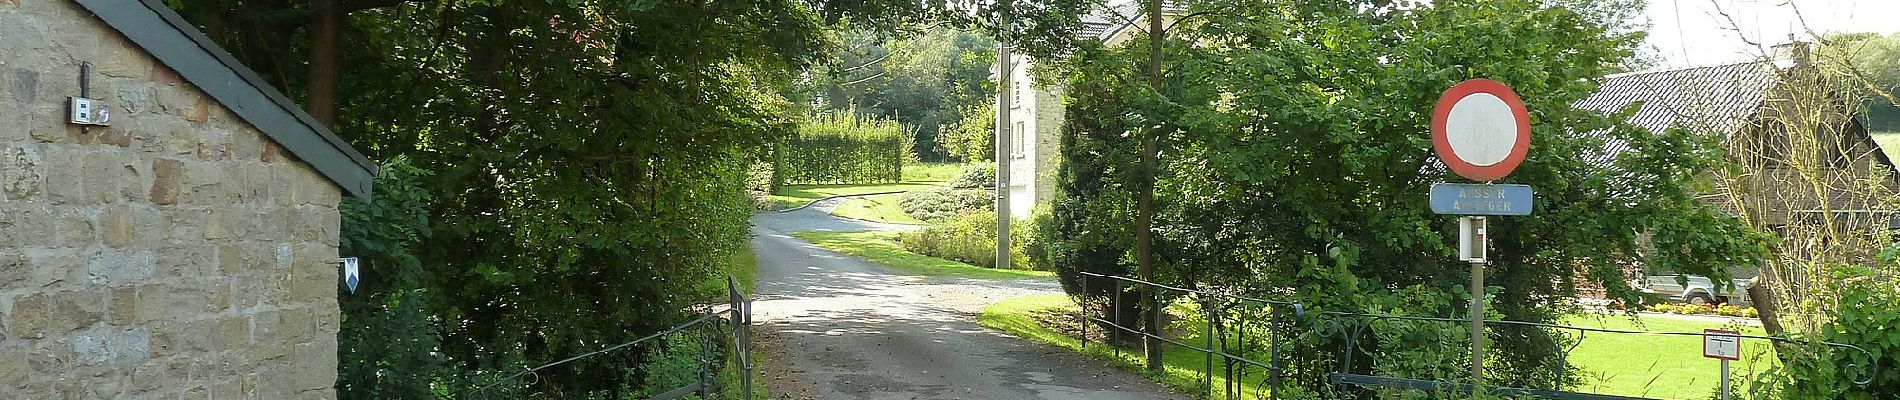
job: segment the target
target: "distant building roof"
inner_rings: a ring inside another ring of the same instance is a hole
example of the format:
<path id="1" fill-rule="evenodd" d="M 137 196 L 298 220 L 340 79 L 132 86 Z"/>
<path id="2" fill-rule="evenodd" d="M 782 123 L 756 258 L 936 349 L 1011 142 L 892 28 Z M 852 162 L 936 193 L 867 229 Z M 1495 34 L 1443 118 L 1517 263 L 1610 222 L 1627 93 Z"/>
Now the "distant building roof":
<path id="1" fill-rule="evenodd" d="M 1141 0 L 1110 0 L 1100 7 L 1094 8 L 1080 17 L 1082 26 L 1078 32 L 1078 36 L 1099 40 L 1106 40 L 1144 20 L 1147 3 Z M 1176 1 L 1164 0 L 1163 13 L 1169 15 L 1179 15 L 1185 12 L 1186 8 Z"/>
<path id="2" fill-rule="evenodd" d="M 1611 75 L 1606 78 L 1597 92 L 1573 104 L 1577 108 L 1609 113 L 1641 101 L 1641 108 L 1629 119 L 1630 123 L 1658 132 L 1673 127 L 1680 127 L 1699 132 L 1728 135 L 1754 117 L 1763 105 L 1768 93 L 1780 80 L 1775 64 L 1764 62 L 1749 62 L 1724 65 Z M 1629 148 L 1621 139 L 1604 138 L 1606 142 L 1602 149 L 1585 157 L 1592 164 L 1605 165 Z M 1587 135 L 1604 135 L 1599 132 Z"/>

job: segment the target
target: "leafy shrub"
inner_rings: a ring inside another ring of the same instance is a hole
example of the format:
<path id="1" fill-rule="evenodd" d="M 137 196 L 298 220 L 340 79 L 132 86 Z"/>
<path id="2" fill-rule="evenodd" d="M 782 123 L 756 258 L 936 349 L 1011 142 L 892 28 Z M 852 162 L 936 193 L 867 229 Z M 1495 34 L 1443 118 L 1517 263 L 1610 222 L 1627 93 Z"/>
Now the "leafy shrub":
<path id="1" fill-rule="evenodd" d="M 965 165 L 959 175 L 954 179 L 949 182 L 949 185 L 956 188 L 980 188 L 994 185 L 996 181 L 996 165 L 991 163 Z"/>
<path id="2" fill-rule="evenodd" d="M 975 212 L 969 212 L 917 231 L 899 233 L 899 242 L 908 251 L 929 256 L 953 260 L 986 267 L 995 268 L 996 219 L 993 211 L 979 210 Z M 1024 223 L 1013 223 L 1011 227 L 1011 264 L 1018 269 L 1040 269 L 1027 255 L 1027 248 L 1037 240 L 1031 237 L 1032 227 Z"/>
<path id="3" fill-rule="evenodd" d="M 800 125 L 795 134 L 782 139 L 777 145 L 774 163 L 773 179 L 776 185 L 791 184 L 836 184 L 889 183 L 901 180 L 901 166 L 908 159 L 915 158 L 909 154 L 909 139 L 903 127 L 897 121 L 858 115 L 853 109 L 816 114 Z"/>
<path id="4" fill-rule="evenodd" d="M 937 221 L 993 207 L 994 199 L 988 191 L 979 190 L 941 188 L 908 192 L 899 197 L 899 206 L 906 214 L 923 221 Z"/>
<path id="5" fill-rule="evenodd" d="M 1900 367 L 1895 361 L 1900 355 L 1900 326 L 1900 301 L 1900 287 L 1889 277 L 1879 276 L 1867 269 L 1850 267 L 1835 276 L 1839 284 L 1839 307 L 1817 333 L 1796 337 L 1805 343 L 1778 347 L 1783 363 L 1779 370 L 1764 374 L 1756 386 L 1769 388 L 1780 393 L 1770 393 L 1765 398 L 1810 399 L 1900 399 Z M 1864 352 L 1826 345 L 1822 341 L 1855 346 L 1868 351 Z M 1875 374 L 1866 387 L 1854 385 L 1855 380 L 1868 378 L 1869 371 Z"/>

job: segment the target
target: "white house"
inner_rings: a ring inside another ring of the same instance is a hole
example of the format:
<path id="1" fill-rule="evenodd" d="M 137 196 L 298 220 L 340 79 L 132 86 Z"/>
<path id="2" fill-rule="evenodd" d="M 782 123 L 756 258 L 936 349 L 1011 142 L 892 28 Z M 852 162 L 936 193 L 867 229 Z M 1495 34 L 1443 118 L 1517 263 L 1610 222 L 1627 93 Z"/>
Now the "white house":
<path id="1" fill-rule="evenodd" d="M 1007 198 L 1012 216 L 1019 219 L 1028 217 L 1034 208 L 1046 205 L 1054 195 L 1055 172 L 1059 161 L 1059 134 L 1064 118 L 1062 81 L 1038 82 L 1031 72 L 1035 59 L 1026 55 L 1016 54 L 1011 57 L 1010 162 L 1010 184 Z M 1082 16 L 1083 27 L 1077 34 L 1082 37 L 1116 45 L 1145 33 L 1145 2 L 1137 0 L 1110 0 L 1108 4 Z M 1179 11 L 1170 4 L 1169 12 Z"/>

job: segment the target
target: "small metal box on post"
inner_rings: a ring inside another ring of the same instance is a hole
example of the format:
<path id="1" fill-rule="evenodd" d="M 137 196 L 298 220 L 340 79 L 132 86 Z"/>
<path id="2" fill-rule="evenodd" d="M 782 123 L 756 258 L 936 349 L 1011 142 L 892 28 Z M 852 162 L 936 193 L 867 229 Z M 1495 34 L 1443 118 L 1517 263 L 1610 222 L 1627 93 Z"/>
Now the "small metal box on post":
<path id="1" fill-rule="evenodd" d="M 1459 259 L 1471 264 L 1471 351 L 1470 369 L 1473 391 L 1482 391 L 1484 350 L 1484 266 L 1487 262 L 1487 247 L 1490 227 L 1487 215 L 1528 215 L 1532 210 L 1533 191 L 1530 186 L 1490 183 L 1506 176 L 1524 160 L 1530 144 L 1529 114 L 1521 99 L 1504 84 L 1487 79 L 1477 78 L 1458 83 L 1441 95 L 1432 116 L 1431 133 L 1436 156 L 1455 174 L 1478 183 L 1438 183 L 1431 187 L 1429 201 L 1434 213 L 1460 216 L 1458 240 Z"/>

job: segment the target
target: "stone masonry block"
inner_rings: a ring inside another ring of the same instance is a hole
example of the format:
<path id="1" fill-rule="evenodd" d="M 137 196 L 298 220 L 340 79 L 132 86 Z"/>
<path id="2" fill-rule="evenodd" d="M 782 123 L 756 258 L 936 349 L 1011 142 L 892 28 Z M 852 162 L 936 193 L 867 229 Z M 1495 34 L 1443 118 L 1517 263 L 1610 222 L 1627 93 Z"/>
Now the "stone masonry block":
<path id="1" fill-rule="evenodd" d="M 12 246 L 21 247 L 48 246 L 56 234 L 54 218 L 46 208 L 7 208 L 0 204 L 0 239 L 0 243 L 7 243 Z"/>
<path id="2" fill-rule="evenodd" d="M 135 314 L 138 302 L 137 291 L 138 287 L 134 285 L 122 285 L 109 288 L 109 300 L 107 308 L 109 324 L 127 326 L 135 324 L 136 318 Z"/>
<path id="3" fill-rule="evenodd" d="M 199 280 L 191 284 L 175 283 L 161 283 L 141 285 L 138 289 L 134 315 L 134 320 L 141 324 L 162 320 L 182 319 L 197 315 L 215 312 L 227 306 L 229 297 L 226 286 L 212 280 Z"/>
<path id="4" fill-rule="evenodd" d="M 136 365 L 146 359 L 152 351 L 152 334 L 145 329 L 99 328 L 73 336 L 71 340 L 73 348 L 75 362 L 82 364 L 105 364 L 128 367 Z"/>
<path id="5" fill-rule="evenodd" d="M 61 207 L 53 210 L 53 217 L 56 223 L 56 243 L 69 247 L 74 247 L 93 244 L 96 240 L 93 221 L 84 210 Z"/>
<path id="6" fill-rule="evenodd" d="M 33 102 L 38 96 L 40 77 L 40 72 L 26 69 L 13 69 L 10 73 L 7 89 L 8 93 L 13 100 L 19 104 L 25 104 Z"/>
<path id="7" fill-rule="evenodd" d="M 156 251 L 160 274 L 164 276 L 179 276 L 195 279 L 215 277 L 217 273 L 216 246 L 202 241 L 188 241 L 161 247 Z"/>
<path id="8" fill-rule="evenodd" d="M 149 250 L 133 250 L 103 249 L 92 254 L 87 261 L 87 268 L 90 281 L 95 284 L 116 284 L 135 283 L 152 278 L 157 266 L 156 252 Z"/>
<path id="9" fill-rule="evenodd" d="M 58 335 L 90 326 L 100 321 L 103 316 L 104 294 L 97 291 L 55 291 L 25 294 L 15 297 L 13 303 L 11 329 L 14 337 L 27 338 L 41 338 L 50 334 Z"/>
<path id="10" fill-rule="evenodd" d="M 296 372 L 291 374 L 294 378 L 287 387 L 303 390 L 312 390 L 329 388 L 335 384 L 337 367 L 336 346 L 334 340 L 318 340 L 297 345 L 293 352 L 292 362 L 290 370 Z"/>
<path id="11" fill-rule="evenodd" d="M 188 162 L 184 166 L 184 180 L 180 189 L 179 201 L 183 204 L 195 205 L 219 206 L 228 204 L 228 193 L 224 188 L 225 183 L 224 168 L 219 163 L 211 162 Z"/>
<path id="12" fill-rule="evenodd" d="M 110 77 L 145 78 L 153 64 L 143 51 L 135 47 L 108 46 L 102 46 L 105 52 L 103 61 L 99 63 L 94 72 Z"/>
<path id="13" fill-rule="evenodd" d="M 248 321 L 240 316 L 227 317 L 161 324 L 154 328 L 151 352 L 153 356 L 164 357 L 179 354 L 203 354 L 245 347 L 248 341 Z"/>
<path id="14" fill-rule="evenodd" d="M 19 253 L 0 251 L 0 291 L 13 289 L 15 283 L 26 280 L 32 270 L 33 265 L 25 255 Z"/>
<path id="15" fill-rule="evenodd" d="M 115 202 L 122 196 L 119 188 L 119 172 L 127 163 L 127 156 L 116 151 L 93 151 L 86 154 L 84 177 L 84 201 L 91 204 Z"/>
<path id="16" fill-rule="evenodd" d="M 134 219 L 131 207 L 120 205 L 105 208 L 99 215 L 99 229 L 102 241 L 107 245 L 116 248 L 125 248 L 132 244 Z"/>
<path id="17" fill-rule="evenodd" d="M 117 201 L 145 203 L 149 198 L 147 189 L 151 183 L 150 164 L 143 161 L 142 157 L 134 156 L 125 158 L 115 170 L 118 190 Z"/>
<path id="18" fill-rule="evenodd" d="M 189 357 L 171 357 L 167 358 L 154 358 L 132 369 L 132 376 L 138 377 L 132 380 L 131 390 L 139 397 L 146 398 L 175 397 L 172 392 L 190 381 L 192 361 Z"/>
<path id="19" fill-rule="evenodd" d="M 148 198 L 152 204 L 174 204 L 178 201 L 180 187 L 184 178 L 183 163 L 177 160 L 159 158 L 152 161 L 152 173 L 153 179 Z"/>
<path id="20" fill-rule="evenodd" d="M 52 287 L 67 282 L 87 282 L 86 257 L 88 253 L 76 248 L 57 248 L 51 249 L 29 250 L 25 252 L 32 272 L 28 274 L 24 280 L 17 283 L 17 287 L 30 288 L 37 287 L 41 288 Z"/>
<path id="21" fill-rule="evenodd" d="M 86 157 L 83 147 L 54 144 L 44 148 L 43 156 L 46 166 L 45 173 L 47 198 L 53 204 L 84 204 L 84 180 L 86 168 Z"/>
<path id="22" fill-rule="evenodd" d="M 32 113 L 24 110 L 11 110 L 0 114 L 0 142 L 25 142 L 31 139 L 29 131 L 33 120 L 36 116 Z M 0 72 L 0 80 L 5 80 L 6 74 Z M 6 85 L 5 81 L 0 81 L 0 89 Z"/>
<path id="23" fill-rule="evenodd" d="M 26 346 L 18 344 L 0 348 L 0 397 L 8 396 L 7 388 L 17 388 L 22 386 L 29 370 L 26 356 L 28 352 Z"/>
<path id="24" fill-rule="evenodd" d="M 43 192 L 45 166 L 37 148 L 13 145 L 0 147 L 0 197 L 10 201 L 27 201 L 36 200 Z"/>

